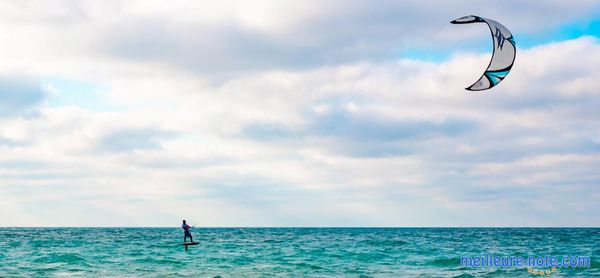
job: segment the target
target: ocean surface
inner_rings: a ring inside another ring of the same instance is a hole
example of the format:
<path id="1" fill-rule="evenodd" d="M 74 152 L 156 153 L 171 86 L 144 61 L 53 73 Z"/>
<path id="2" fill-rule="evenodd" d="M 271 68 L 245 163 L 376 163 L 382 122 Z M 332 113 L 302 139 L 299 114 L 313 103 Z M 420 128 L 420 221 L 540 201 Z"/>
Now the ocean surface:
<path id="1" fill-rule="evenodd" d="M 186 250 L 182 245 L 183 233 L 180 228 L 0 228 L 0 277 L 35 277 L 74 276 L 97 277 L 168 277 L 172 276 L 213 277 L 467 277 L 536 277 L 541 275 L 528 273 L 528 267 L 460 267 L 460 258 L 464 256 L 481 256 L 486 253 L 496 256 L 577 256 L 591 258 L 591 266 L 574 268 L 559 267 L 548 276 L 561 277 L 565 276 L 600 277 L 600 228 L 197 228 L 192 231 L 195 240 L 201 243 Z M 539 270 L 551 270 L 550 266 Z"/>

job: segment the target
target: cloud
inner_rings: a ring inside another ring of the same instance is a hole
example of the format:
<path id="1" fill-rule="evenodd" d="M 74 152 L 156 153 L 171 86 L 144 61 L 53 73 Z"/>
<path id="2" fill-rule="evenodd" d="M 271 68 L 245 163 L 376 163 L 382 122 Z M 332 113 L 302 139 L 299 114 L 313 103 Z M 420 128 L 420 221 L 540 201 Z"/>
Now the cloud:
<path id="1" fill-rule="evenodd" d="M 513 32 L 528 37 L 557 28 L 563 24 L 590 18 L 598 4 L 594 1 L 579 1 L 575 4 L 561 1 L 504 1 L 501 5 L 496 2 L 466 1 L 451 4 L 441 1 L 402 1 L 381 1 L 375 4 L 362 1 L 306 1 L 301 4 L 288 1 L 265 1 L 242 4 L 236 1 L 206 1 L 198 5 L 183 1 L 162 1 L 151 3 L 140 1 L 103 1 L 102 6 L 92 1 L 53 1 L 40 5 L 25 1 L 19 4 L 7 4 L 2 7 L 6 14 L 2 19 L 20 35 L 3 42 L 7 45 L 8 58 L 27 50 L 29 57 L 43 61 L 59 58 L 67 60 L 91 56 L 147 63 L 153 66 L 174 66 L 205 75 L 233 77 L 251 71 L 279 69 L 304 69 L 322 65 L 335 65 L 366 61 L 376 62 L 393 60 L 402 55 L 426 48 L 432 52 L 450 54 L 454 49 L 445 51 L 448 45 L 457 44 L 457 37 L 463 36 L 466 28 L 451 28 L 448 22 L 469 12 L 506 22 Z M 32 41 L 46 45 L 46 51 L 42 52 L 31 46 Z M 429 52 L 422 55 L 431 56 Z"/>
<path id="2" fill-rule="evenodd" d="M 361 110 L 354 102 L 341 107 L 334 105 L 334 110 L 314 115 L 308 115 L 309 123 L 302 126 L 288 127 L 281 123 L 251 123 L 244 126 L 237 135 L 242 138 L 263 142 L 276 141 L 298 141 L 313 138 L 329 139 L 336 142 L 336 146 L 332 146 L 331 151 L 345 153 L 349 155 L 370 156 L 387 156 L 395 154 L 406 154 L 413 153 L 416 146 L 412 141 L 424 141 L 433 137 L 456 137 L 476 130 L 478 123 L 463 119 L 451 118 L 442 120 L 420 119 L 396 119 L 384 118 L 375 111 Z"/>
<path id="3" fill-rule="evenodd" d="M 313 128 L 313 134 L 321 136 L 327 136 L 350 137 L 358 141 L 373 143 L 382 141 L 407 140 L 419 140 L 431 136 L 452 136 L 466 132 L 475 127 L 474 124 L 467 121 L 463 121 L 456 119 L 449 119 L 442 122 L 436 122 L 413 120 L 400 120 L 378 119 L 376 115 L 369 115 L 369 113 L 349 113 L 346 111 L 336 111 L 323 117 L 319 117 L 314 120 L 315 124 Z"/>
<path id="4" fill-rule="evenodd" d="M 21 143 L 10 139 L 9 139 L 1 137 L 0 138 L 0 145 L 4 145 L 13 146 L 18 145 Z"/>
<path id="5" fill-rule="evenodd" d="M 102 137 L 98 145 L 98 148 L 103 151 L 112 152 L 128 152 L 138 150 L 152 150 L 161 149 L 160 141 L 175 135 L 173 133 L 160 130 L 150 129 L 126 129 L 124 130 L 120 130 L 114 131 Z"/>
<path id="6" fill-rule="evenodd" d="M 400 54 L 415 48 L 429 47 L 432 40 L 444 45 L 454 39 L 443 33 L 458 35 L 463 31 L 448 28 L 448 21 L 462 15 L 467 10 L 493 18 L 509 21 L 513 32 L 534 32 L 558 25 L 547 18 L 539 18 L 546 24 L 537 24 L 530 13 L 520 13 L 529 10 L 531 4 L 517 1 L 500 5 L 496 3 L 466 2 L 452 4 L 436 1 L 432 3 L 437 9 L 423 8 L 422 2 L 412 1 L 405 2 L 383 1 L 376 4 L 357 1 L 332 1 L 319 4 L 308 2 L 292 10 L 276 5 L 280 10 L 264 13 L 261 24 L 246 18 L 252 17 L 252 12 L 229 15 L 221 22 L 208 22 L 186 18 L 180 19 L 162 16 L 163 10 L 153 10 L 144 16 L 127 16 L 131 11 L 124 10 L 116 26 L 110 26 L 107 35 L 99 45 L 103 45 L 110 54 L 123 58 L 171 64 L 204 74 L 229 74 L 241 71 L 255 71 L 273 69 L 289 69 L 308 68 L 325 64 L 341 64 L 362 61 L 380 61 L 396 59 Z M 576 5 L 564 5 L 559 2 L 535 3 L 535 9 L 540 15 L 559 13 L 564 16 L 557 20 L 564 21 L 575 17 L 596 4 L 592 2 L 581 2 Z M 281 13 L 286 16 L 268 16 L 272 13 Z M 172 9 L 184 9 L 180 5 Z"/>
<path id="7" fill-rule="evenodd" d="M 497 90 L 483 94 L 466 93 L 459 90 L 443 90 L 427 83 L 437 79 L 441 84 L 472 69 L 458 65 L 482 63 L 485 59 L 459 56 L 452 60 L 436 65 L 421 64 L 417 66 L 428 70 L 414 70 L 405 64 L 354 67 L 351 75 L 346 74 L 349 68 L 339 67 L 322 73 L 330 78 L 318 89 L 308 88 L 304 95 L 310 102 L 297 107 L 314 107 L 314 114 L 305 114 L 307 122 L 291 124 L 281 121 L 247 123 L 238 136 L 272 145 L 280 144 L 291 149 L 314 148 L 328 154 L 352 157 L 365 162 L 359 169 L 371 169 L 375 167 L 365 158 L 390 157 L 419 157 L 427 169 L 420 181 L 422 188 L 412 188 L 409 197 L 429 192 L 433 198 L 445 197 L 439 203 L 457 211 L 487 207 L 486 203 L 521 206 L 530 212 L 516 216 L 516 210 L 501 215 L 499 222 L 541 225 L 552 221 L 550 215 L 556 212 L 550 203 L 564 202 L 561 208 L 579 210 L 594 203 L 589 194 L 599 181 L 592 169 L 598 166 L 596 159 L 598 147 L 594 140 L 599 132 L 594 123 L 598 119 L 596 90 L 583 90 L 578 86 L 565 86 L 575 79 L 585 80 L 586 88 L 600 85 L 587 76 L 596 76 L 595 60 L 600 59 L 597 54 L 598 42 L 595 38 L 582 38 L 527 50 L 521 50 L 515 70 Z M 384 174 L 362 185 L 376 186 L 377 191 L 387 192 L 392 203 L 397 196 L 391 174 Z M 550 168 L 542 164 L 528 164 L 523 161 L 544 161 L 548 159 L 558 162 Z M 486 165 L 495 165 L 498 172 L 479 173 L 479 166 L 486 170 Z M 347 186 L 369 174 L 338 182 Z M 382 71 L 380 67 L 405 68 L 399 71 Z M 333 164 L 332 172 L 345 173 L 339 165 Z M 444 77 L 448 68 L 456 68 L 461 70 Z M 341 99 L 327 100 L 338 93 L 345 96 Z M 403 79 L 403 71 L 417 73 Z M 481 225 L 494 225 L 498 222 L 485 222 Z M 463 81 L 450 85 L 458 88 Z M 364 82 L 365 80 L 390 82 Z M 574 167 L 566 171 L 567 164 Z M 574 222 L 565 220 L 566 226 Z"/>
<path id="8" fill-rule="evenodd" d="M 0 8 L 2 29 L 12 36 L 0 37 L 3 46 L 1 72 L 12 72 L 27 67 L 28 76 L 50 77 L 56 91 L 70 92 L 68 100 L 47 104 L 36 78 L 8 76 L 0 82 L 22 93 L 1 98 L 9 112 L 0 118 L 0 217 L 5 225 L 117 225 L 166 226 L 181 218 L 182 207 L 202 225 L 324 225 L 451 226 L 586 225 L 597 222 L 598 153 L 600 149 L 598 73 L 600 46 L 596 37 L 585 37 L 519 49 L 514 69 L 500 86 L 478 94 L 462 89 L 478 78 L 489 61 L 489 53 L 480 53 L 477 48 L 449 49 L 442 59 L 405 59 L 403 50 L 423 46 L 435 49 L 434 42 L 450 42 L 463 32 L 449 27 L 448 20 L 463 15 L 465 10 L 509 22 L 511 30 L 522 35 L 560 27 L 574 20 L 588 20 L 596 2 L 482 2 L 469 1 L 461 3 L 423 2 L 307 2 L 290 4 L 286 2 L 204 2 L 202 9 L 192 7 L 189 1 L 129 2 L 60 1 L 37 5 L 25 2 Z M 94 98 L 81 93 L 85 84 L 93 84 Z M 20 117 L 35 110 L 37 117 Z M 99 109 L 99 101 L 112 109 Z"/>

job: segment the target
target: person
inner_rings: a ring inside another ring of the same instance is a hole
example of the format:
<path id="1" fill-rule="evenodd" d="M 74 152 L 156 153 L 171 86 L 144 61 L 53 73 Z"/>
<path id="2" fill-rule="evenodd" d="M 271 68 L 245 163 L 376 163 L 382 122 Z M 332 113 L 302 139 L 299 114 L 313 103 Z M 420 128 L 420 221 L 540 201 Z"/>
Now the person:
<path id="1" fill-rule="evenodd" d="M 183 222 L 182 226 L 181 226 L 184 231 L 184 242 L 186 242 L 187 238 L 188 237 L 189 237 L 191 242 L 193 242 L 193 239 L 191 234 L 189 230 L 191 228 L 190 226 L 186 224 L 186 220 L 183 220 Z"/>

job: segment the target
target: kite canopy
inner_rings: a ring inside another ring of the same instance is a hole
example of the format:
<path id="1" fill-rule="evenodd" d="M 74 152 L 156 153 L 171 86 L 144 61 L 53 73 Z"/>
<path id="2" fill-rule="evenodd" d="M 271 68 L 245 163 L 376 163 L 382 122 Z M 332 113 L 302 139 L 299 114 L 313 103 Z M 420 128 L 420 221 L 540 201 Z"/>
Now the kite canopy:
<path id="1" fill-rule="evenodd" d="M 496 21 L 473 15 L 465 16 L 452 21 L 450 23 L 457 24 L 486 23 L 490 29 L 493 41 L 493 54 L 490 62 L 486 70 L 478 81 L 465 89 L 475 91 L 487 90 L 495 86 L 506 77 L 511 69 L 515 59 L 516 51 L 515 42 L 511 33 L 505 26 Z"/>

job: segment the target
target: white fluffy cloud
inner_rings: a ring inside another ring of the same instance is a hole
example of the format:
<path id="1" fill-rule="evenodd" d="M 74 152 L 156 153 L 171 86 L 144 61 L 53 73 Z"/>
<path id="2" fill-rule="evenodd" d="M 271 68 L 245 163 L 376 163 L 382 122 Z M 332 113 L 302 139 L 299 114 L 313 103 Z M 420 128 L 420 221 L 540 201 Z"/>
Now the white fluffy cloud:
<path id="1" fill-rule="evenodd" d="M 245 7 L 226 2 L 190 9 L 187 2 L 169 1 L 169 6 L 130 1 L 105 3 L 60 1 L 56 3 L 21 2 L 4 8 L 0 28 L 13 35 L 0 38 L 12 42 L 2 53 L 1 72 L 25 72 L 44 81 L 34 90 L 18 89 L 19 105 L 9 105 L 17 111 L 0 119 L 0 225 L 169 225 L 183 216 L 202 225 L 428 225 L 586 225 L 597 220 L 598 174 L 600 143 L 598 77 L 600 45 L 596 38 L 587 37 L 520 50 L 514 69 L 501 85 L 485 93 L 470 93 L 461 89 L 477 78 L 489 54 L 455 53 L 443 63 L 399 58 L 386 54 L 392 44 L 414 39 L 421 31 L 437 28 L 428 24 L 405 35 L 390 30 L 395 26 L 413 26 L 424 21 L 415 15 L 398 18 L 395 10 L 417 11 L 446 18 L 454 12 L 460 17 L 462 4 L 445 11 L 424 9 L 417 2 L 369 7 L 351 1 L 342 11 L 336 1 L 321 5 L 306 2 L 299 7 L 261 2 Z M 96 84 L 95 105 L 76 101 L 56 105 L 42 98 L 61 97 L 69 80 Z M 553 25 L 586 12 L 587 1 L 569 5 L 548 1 L 538 7 L 540 11 L 568 10 Z M 547 28 L 528 24 L 525 12 L 518 9 L 510 17 L 516 28 Z M 355 40 L 358 51 L 346 55 L 343 48 Z M 331 61 L 321 56 L 336 52 L 342 55 Z M 1 84 L 23 84 L 13 77 Z M 3 97 L 0 106 L 12 103 Z M 520 2 L 508 7 L 524 7 Z"/>

